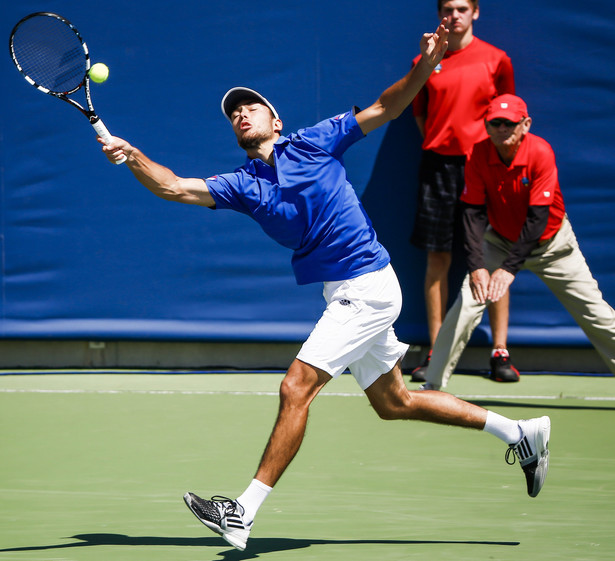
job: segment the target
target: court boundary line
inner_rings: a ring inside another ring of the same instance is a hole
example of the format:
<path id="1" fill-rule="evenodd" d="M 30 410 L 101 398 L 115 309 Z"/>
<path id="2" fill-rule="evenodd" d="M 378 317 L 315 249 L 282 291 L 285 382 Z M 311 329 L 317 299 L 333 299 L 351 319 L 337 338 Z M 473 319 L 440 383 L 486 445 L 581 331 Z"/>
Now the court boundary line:
<path id="1" fill-rule="evenodd" d="M 73 375 L 91 374 L 96 375 L 114 375 L 118 374 L 145 375 L 193 375 L 244 374 L 284 374 L 287 370 L 275 368 L 237 369 L 221 366 L 214 366 L 210 368 L 198 369 L 166 368 L 103 368 L 46 368 L 0 369 L 0 376 Z M 615 377 L 615 374 L 608 372 L 571 372 L 536 370 L 520 370 L 521 376 L 542 376 L 585 377 L 608 378 Z M 480 369 L 460 369 L 455 371 L 455 375 L 463 375 L 487 377 L 490 372 Z M 403 369 L 403 374 L 410 374 L 410 369 Z M 347 369 L 343 374 L 350 374 Z"/>
<path id="2" fill-rule="evenodd" d="M 51 389 L 29 388 L 0 388 L 0 393 L 29 393 L 52 394 L 104 394 L 109 395 L 124 394 L 147 395 L 225 395 L 248 396 L 279 396 L 279 391 L 254 391 L 206 390 L 146 390 L 124 389 Z M 466 400 L 492 400 L 496 399 L 509 400 L 548 400 L 575 399 L 585 401 L 615 401 L 615 396 L 585 396 L 563 395 L 510 395 L 488 394 L 455 394 L 458 398 Z M 365 397 L 363 392 L 322 392 L 318 395 L 332 397 Z"/>

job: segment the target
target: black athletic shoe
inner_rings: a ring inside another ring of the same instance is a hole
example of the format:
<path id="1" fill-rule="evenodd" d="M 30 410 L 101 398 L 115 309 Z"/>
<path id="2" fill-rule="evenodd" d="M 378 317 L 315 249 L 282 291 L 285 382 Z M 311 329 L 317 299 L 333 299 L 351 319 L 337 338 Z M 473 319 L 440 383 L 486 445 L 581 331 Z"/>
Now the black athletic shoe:
<path id="1" fill-rule="evenodd" d="M 238 502 L 221 496 L 215 496 L 208 500 L 203 499 L 192 493 L 188 492 L 184 496 L 185 503 L 199 520 L 210 529 L 221 536 L 231 545 L 241 551 L 245 550 L 247 541 L 253 522 L 246 524 L 243 519 L 244 509 Z"/>
<path id="2" fill-rule="evenodd" d="M 424 361 L 422 365 L 414 369 L 411 373 L 411 382 L 425 382 L 426 380 L 425 376 L 427 371 L 428 366 L 432 355 L 432 351 L 430 350 Z"/>
<path id="3" fill-rule="evenodd" d="M 511 361 L 508 353 L 506 351 L 502 352 L 496 352 L 494 356 L 491 357 L 490 364 L 491 368 L 490 379 L 499 382 L 518 382 L 520 379 L 519 371 L 515 368 Z"/>

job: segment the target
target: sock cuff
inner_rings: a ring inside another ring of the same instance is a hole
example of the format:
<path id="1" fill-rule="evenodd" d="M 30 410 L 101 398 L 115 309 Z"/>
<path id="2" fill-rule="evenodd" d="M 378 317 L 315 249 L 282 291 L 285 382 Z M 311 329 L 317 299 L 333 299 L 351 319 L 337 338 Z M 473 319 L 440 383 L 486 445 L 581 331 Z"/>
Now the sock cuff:
<path id="1" fill-rule="evenodd" d="M 253 485 L 266 492 L 269 493 L 273 488 L 267 485 L 256 479 L 253 479 L 252 482 Z"/>
<path id="2" fill-rule="evenodd" d="M 490 410 L 488 410 L 484 431 L 493 435 L 510 445 L 518 442 L 522 436 L 522 431 L 517 421 L 509 419 Z"/>

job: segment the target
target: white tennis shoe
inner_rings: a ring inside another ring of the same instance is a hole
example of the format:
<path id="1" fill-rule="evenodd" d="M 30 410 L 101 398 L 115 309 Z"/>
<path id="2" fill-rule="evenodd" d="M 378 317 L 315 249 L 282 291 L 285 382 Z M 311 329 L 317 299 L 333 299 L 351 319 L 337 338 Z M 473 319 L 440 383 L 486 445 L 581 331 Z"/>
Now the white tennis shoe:
<path id="1" fill-rule="evenodd" d="M 519 442 L 510 445 L 506 453 L 506 462 L 511 465 L 515 463 L 515 454 L 519 459 L 520 464 L 525 474 L 528 494 L 532 497 L 536 497 L 544 484 L 549 465 L 549 453 L 548 446 L 550 435 L 550 419 L 547 415 L 543 417 L 518 421 L 522 432 L 522 437 Z"/>
<path id="2" fill-rule="evenodd" d="M 227 542 L 240 551 L 245 550 L 253 522 L 246 524 L 243 519 L 244 509 L 238 502 L 221 496 L 215 496 L 208 500 L 203 499 L 192 493 L 188 492 L 184 496 L 185 503 L 199 520 L 210 529 L 224 538 Z"/>

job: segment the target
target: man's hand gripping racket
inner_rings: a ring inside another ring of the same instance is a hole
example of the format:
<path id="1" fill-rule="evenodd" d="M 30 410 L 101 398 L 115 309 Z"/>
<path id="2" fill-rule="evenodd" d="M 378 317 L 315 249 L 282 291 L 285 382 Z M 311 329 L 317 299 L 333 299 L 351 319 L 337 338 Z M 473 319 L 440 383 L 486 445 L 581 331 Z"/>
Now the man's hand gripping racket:
<path id="1" fill-rule="evenodd" d="M 108 141 L 99 136 L 98 140 L 103 146 L 103 152 L 111 163 L 118 164 L 125 162 L 132 152 L 133 148 L 128 142 L 118 137 L 111 136 Z"/>
<path id="2" fill-rule="evenodd" d="M 47 12 L 38 12 L 26 16 L 16 24 L 11 33 L 9 46 L 12 60 L 27 82 L 42 92 L 67 102 L 78 109 L 88 120 L 103 143 L 110 144 L 113 138 L 102 121 L 95 112 L 91 99 L 89 79 L 90 59 L 87 45 L 76 28 L 68 20 L 56 14 Z M 83 88 L 87 108 L 68 96 L 76 92 Z M 126 155 L 111 160 L 118 165 L 126 160 Z"/>

